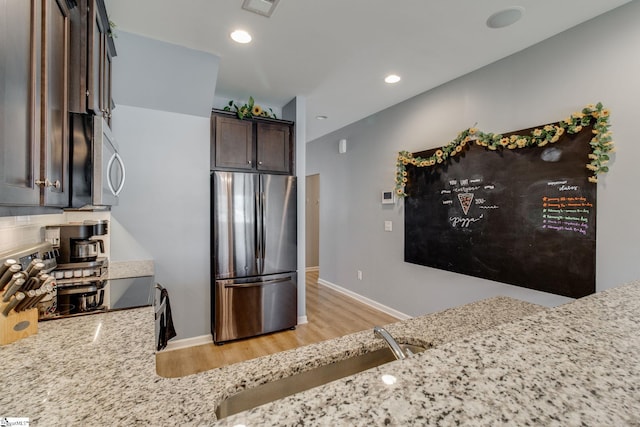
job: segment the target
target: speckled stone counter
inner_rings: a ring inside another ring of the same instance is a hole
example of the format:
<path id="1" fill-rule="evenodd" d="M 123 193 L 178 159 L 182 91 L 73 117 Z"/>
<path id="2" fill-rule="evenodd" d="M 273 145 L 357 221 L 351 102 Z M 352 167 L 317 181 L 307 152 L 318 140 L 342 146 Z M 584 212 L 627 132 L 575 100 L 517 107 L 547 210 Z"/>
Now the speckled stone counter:
<path id="1" fill-rule="evenodd" d="M 145 308 L 44 322 L 38 334 L 0 348 L 0 417 L 28 417 L 33 425 L 43 426 L 128 425 L 212 425 L 215 421 L 215 410 L 220 401 L 237 391 L 383 346 L 382 341 L 374 337 L 371 331 L 365 331 L 340 338 L 177 379 L 160 378 L 155 372 L 153 309 Z M 428 364 L 424 364 L 424 357 L 386 365 L 403 381 L 413 381 L 399 386 L 403 397 L 399 400 L 389 398 L 390 390 L 377 385 L 377 371 L 361 373 L 351 379 L 333 383 L 221 421 L 233 424 L 232 420 L 244 420 L 250 425 L 303 423 L 308 424 L 383 424 L 384 419 L 376 415 L 396 411 L 393 406 L 426 399 L 429 382 L 434 373 L 431 358 L 446 365 L 447 358 L 454 362 L 447 373 L 459 370 L 467 363 L 474 365 L 479 354 L 462 340 L 483 329 L 488 333 L 498 325 L 509 326 L 513 320 L 545 310 L 541 307 L 508 298 L 494 298 L 390 325 L 386 328 L 403 342 L 433 346 Z M 400 406 L 403 418 L 390 418 L 394 422 L 403 423 L 416 414 Z M 448 346 L 461 341 L 460 355 Z M 550 327 L 540 329 L 541 336 L 555 329 Z M 538 329 L 525 321 L 523 333 L 529 328 Z M 519 331 L 518 323 L 510 326 Z M 486 343 L 483 337 L 478 344 Z"/>
<path id="2" fill-rule="evenodd" d="M 630 285 L 602 292 L 574 302 L 449 342 L 405 360 L 391 363 L 221 420 L 220 425 L 305 425 L 358 426 L 381 425 L 404 426 L 408 425 L 539 426 L 615 426 L 640 425 L 640 281 Z M 388 386 L 380 380 L 382 374 L 393 375 L 398 381 Z"/>
<path id="3" fill-rule="evenodd" d="M 154 260 L 135 260 L 133 261 L 110 261 L 109 266 L 109 278 L 112 279 L 126 278 L 146 276 L 154 276 Z"/>

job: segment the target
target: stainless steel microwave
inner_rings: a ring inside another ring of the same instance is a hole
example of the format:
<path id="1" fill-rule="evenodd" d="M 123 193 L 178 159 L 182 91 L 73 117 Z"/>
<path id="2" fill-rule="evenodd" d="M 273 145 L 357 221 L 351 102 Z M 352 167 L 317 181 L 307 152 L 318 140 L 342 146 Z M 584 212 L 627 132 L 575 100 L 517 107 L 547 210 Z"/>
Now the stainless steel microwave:
<path id="1" fill-rule="evenodd" d="M 124 162 L 118 151 L 118 146 L 111 133 L 109 126 L 102 117 L 89 114 L 79 114 L 71 113 L 70 118 L 70 167 L 70 208 L 89 209 L 117 205 L 120 193 L 124 187 L 126 175 Z"/>

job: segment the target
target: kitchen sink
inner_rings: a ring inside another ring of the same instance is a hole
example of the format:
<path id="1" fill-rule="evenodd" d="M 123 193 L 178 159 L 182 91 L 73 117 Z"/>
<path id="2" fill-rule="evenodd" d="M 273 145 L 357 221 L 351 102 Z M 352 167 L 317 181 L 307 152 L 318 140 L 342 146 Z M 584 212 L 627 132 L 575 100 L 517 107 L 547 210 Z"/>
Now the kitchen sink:
<path id="1" fill-rule="evenodd" d="M 316 368 L 242 391 L 222 401 L 216 410 L 216 415 L 219 419 L 271 402 L 330 382 L 396 360 L 391 350 L 387 347 L 369 352 Z M 403 351 L 408 350 L 413 353 L 418 353 L 424 351 L 424 347 L 405 344 L 399 344 Z"/>

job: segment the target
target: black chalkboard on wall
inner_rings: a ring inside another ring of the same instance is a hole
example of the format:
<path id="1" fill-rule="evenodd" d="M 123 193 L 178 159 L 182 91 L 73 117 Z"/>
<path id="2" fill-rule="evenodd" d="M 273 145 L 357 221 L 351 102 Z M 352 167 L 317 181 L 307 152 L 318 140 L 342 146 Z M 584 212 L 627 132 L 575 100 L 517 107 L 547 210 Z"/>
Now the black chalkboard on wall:
<path id="1" fill-rule="evenodd" d="M 591 126 L 575 135 L 565 134 L 555 144 L 539 147 L 493 151 L 470 143 L 460 155 L 448 159 L 440 165 L 429 167 L 407 166 L 408 178 L 405 203 L 405 261 L 569 297 L 578 298 L 595 292 L 596 206 L 596 184 L 587 181 L 591 173 L 586 167 L 590 150 Z M 428 158 L 436 149 L 413 154 Z M 522 130 L 512 134 L 529 134 L 530 130 Z"/>

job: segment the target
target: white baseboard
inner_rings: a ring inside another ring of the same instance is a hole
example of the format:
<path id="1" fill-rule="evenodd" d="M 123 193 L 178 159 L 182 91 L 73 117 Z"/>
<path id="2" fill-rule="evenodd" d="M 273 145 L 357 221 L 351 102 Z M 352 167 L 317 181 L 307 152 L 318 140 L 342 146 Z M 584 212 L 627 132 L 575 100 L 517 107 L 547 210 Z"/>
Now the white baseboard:
<path id="1" fill-rule="evenodd" d="M 325 286 L 350 297 L 360 302 L 385 313 L 401 320 L 406 320 L 413 317 L 398 311 L 354 292 L 322 279 L 318 279 L 318 284 Z"/>
<path id="2" fill-rule="evenodd" d="M 169 351 L 181 349 L 200 345 L 209 344 L 213 343 L 212 335 L 208 334 L 209 335 L 205 335 L 187 338 L 177 340 L 169 341 L 166 348 L 160 351 Z"/>
<path id="3" fill-rule="evenodd" d="M 297 323 L 299 325 L 308 323 L 308 319 L 306 315 L 304 316 L 298 316 Z"/>
<path id="4" fill-rule="evenodd" d="M 319 271 L 319 266 L 314 266 L 312 267 L 306 267 L 305 270 L 307 272 L 315 271 Z"/>

